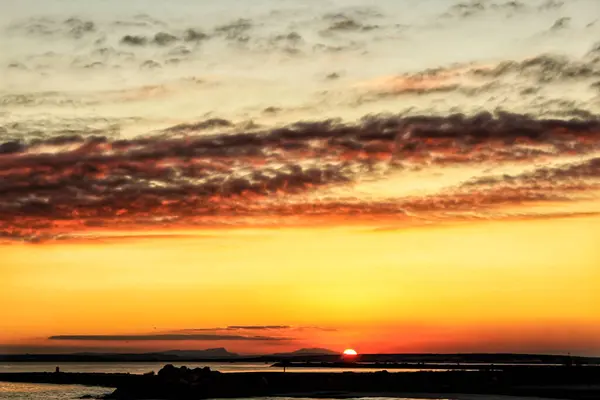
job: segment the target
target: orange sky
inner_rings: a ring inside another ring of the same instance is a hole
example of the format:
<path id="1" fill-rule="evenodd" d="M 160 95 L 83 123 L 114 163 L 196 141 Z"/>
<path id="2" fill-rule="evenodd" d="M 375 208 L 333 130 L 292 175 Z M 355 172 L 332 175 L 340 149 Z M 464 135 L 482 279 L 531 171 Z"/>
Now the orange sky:
<path id="1" fill-rule="evenodd" d="M 600 113 L 597 15 L 600 1 L 549 7 L 524 3 L 456 5 L 430 1 L 406 8 L 399 2 L 319 2 L 319 8 L 286 1 L 234 10 L 207 2 L 145 2 L 33 0 L 35 8 L 21 1 L 1 16 L 0 93 L 0 353 L 98 351 L 145 351 L 225 347 L 239 353 L 283 352 L 305 347 L 354 348 L 359 352 L 516 352 L 600 355 Z"/>
<path id="2" fill-rule="evenodd" d="M 301 347 L 356 348 L 359 352 L 498 351 L 600 354 L 600 290 L 600 217 L 584 217 L 447 223 L 425 227 L 380 229 L 386 224 L 341 225 L 294 228 L 231 229 L 162 232 L 173 237 L 54 242 L 38 244 L 11 244 L 2 246 L 0 308 L 0 347 L 4 352 L 96 349 L 141 350 L 224 347 L 232 351 L 247 353 L 294 350 Z M 189 333 L 188 328 L 219 336 L 220 340 L 48 340 L 53 335 L 125 335 Z M 233 325 L 256 326 L 270 325 L 287 326 L 274 329 L 224 329 Z M 226 335 L 261 336 L 266 340 L 227 340 Z"/>

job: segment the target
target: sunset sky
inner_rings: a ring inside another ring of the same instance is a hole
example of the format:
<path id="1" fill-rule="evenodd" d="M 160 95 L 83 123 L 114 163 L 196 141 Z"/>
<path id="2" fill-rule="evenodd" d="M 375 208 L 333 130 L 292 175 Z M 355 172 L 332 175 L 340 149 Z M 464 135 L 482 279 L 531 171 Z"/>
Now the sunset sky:
<path id="1" fill-rule="evenodd" d="M 315 212 L 321 207 L 322 215 L 272 216 L 268 209 L 253 218 L 262 221 L 256 226 L 237 216 L 222 217 L 223 226 L 156 228 L 149 230 L 102 230 L 35 244 L 6 243 L 2 247 L 3 288 L 0 301 L 11 306 L 2 309 L 2 342 L 7 351 L 140 350 L 223 347 L 242 353 L 285 351 L 302 347 L 355 348 L 363 352 L 407 352 L 510 351 L 597 354 L 599 349 L 600 318 L 596 310 L 600 299 L 599 217 L 594 201 L 539 202 L 516 205 L 512 198 L 489 210 L 486 197 L 478 198 L 476 207 L 470 203 L 483 194 L 476 191 L 450 210 L 436 210 L 434 205 L 448 200 L 443 193 L 419 197 L 419 201 L 431 202 L 423 211 L 376 212 L 371 209 L 384 206 L 375 201 L 353 204 L 350 213 L 341 205 L 329 206 L 325 200 L 301 205 Z M 174 335 L 193 335 L 185 340 L 135 340 L 135 335 Z M 572 195 L 548 186 L 546 195 Z M 105 335 L 104 340 L 82 337 L 68 340 L 72 336 Z M 132 335 L 131 339 L 110 340 L 110 335 Z M 238 329 L 225 329 L 229 326 L 246 326 Z M 409 204 L 416 200 L 397 200 Z"/>
<path id="2" fill-rule="evenodd" d="M 3 247 L 3 289 L 0 301 L 11 306 L 3 309 L 3 340 L 9 351 L 21 351 L 29 346 L 69 350 L 74 348 L 151 349 L 226 347 L 232 351 L 254 353 L 317 346 L 339 349 L 352 346 L 362 352 L 493 351 L 565 352 L 598 354 L 600 325 L 597 309 L 599 294 L 598 216 L 528 220 L 460 222 L 408 229 L 369 225 L 336 224 L 298 228 L 226 229 L 192 231 L 184 233 L 164 232 L 172 237 L 29 245 L 7 245 Z M 222 335 L 217 340 L 149 341 L 46 340 L 51 335 L 144 335 L 190 333 Z M 219 328 L 235 325 L 285 325 L 291 328 L 223 330 Z M 267 337 L 261 341 L 225 340 L 231 335 Z"/>
<path id="3" fill-rule="evenodd" d="M 563 6 L 545 0 L 518 7 L 501 1 L 470 8 L 449 0 L 431 1 L 432 10 L 407 2 L 383 1 L 375 8 L 356 2 L 326 1 L 322 13 L 306 2 L 265 3 L 233 15 L 217 4 L 200 11 L 190 1 L 178 0 L 167 12 L 159 1 L 122 6 L 111 0 L 87 9 L 76 2 L 64 2 L 63 8 L 28 0 L 0 20 L 2 26 L 0 144 L 0 353 L 129 352 L 223 347 L 241 354 L 281 352 L 317 346 L 340 352 L 349 347 L 363 353 L 448 352 L 511 352 L 600 355 L 600 144 L 600 46 L 600 25 L 588 19 L 600 3 L 575 0 Z M 488 34 L 485 42 L 477 36 L 483 26 Z"/>

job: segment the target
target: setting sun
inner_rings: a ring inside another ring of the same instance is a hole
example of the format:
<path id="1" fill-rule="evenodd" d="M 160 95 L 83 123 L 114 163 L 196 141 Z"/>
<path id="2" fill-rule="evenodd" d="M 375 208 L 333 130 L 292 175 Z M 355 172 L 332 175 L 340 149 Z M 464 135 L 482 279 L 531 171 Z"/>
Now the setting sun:
<path id="1" fill-rule="evenodd" d="M 347 349 L 343 351 L 343 355 L 346 356 L 356 356 L 357 354 L 357 352 L 353 349 Z"/>

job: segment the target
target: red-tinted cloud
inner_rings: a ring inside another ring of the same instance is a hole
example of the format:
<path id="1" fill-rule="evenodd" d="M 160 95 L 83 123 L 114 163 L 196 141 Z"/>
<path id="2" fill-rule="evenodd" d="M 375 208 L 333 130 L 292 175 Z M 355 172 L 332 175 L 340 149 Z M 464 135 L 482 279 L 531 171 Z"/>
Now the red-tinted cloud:
<path id="1" fill-rule="evenodd" d="M 374 202 L 363 199 L 315 199 L 302 196 L 333 186 L 348 186 L 363 179 L 380 179 L 391 171 L 413 171 L 434 166 L 495 164 L 508 162 L 525 164 L 568 155 L 584 155 L 599 150 L 600 120 L 539 120 L 524 115 L 483 113 L 469 117 L 458 114 L 445 117 L 417 116 L 413 117 L 369 116 L 354 124 L 344 124 L 338 121 L 300 122 L 280 128 L 253 132 L 192 135 L 198 129 L 231 126 L 226 120 L 211 120 L 189 125 L 178 125 L 159 135 L 126 140 L 115 140 L 104 137 L 61 136 L 24 143 L 11 142 L 0 145 L 0 238 L 35 240 L 66 237 L 70 234 L 93 229 L 129 229 L 138 227 L 244 224 L 240 218 L 372 215 L 388 214 L 404 218 L 412 212 L 476 210 L 493 205 L 534 201 L 570 200 L 567 192 L 577 190 L 573 176 L 597 178 L 597 162 L 555 170 L 538 170 L 535 175 L 519 177 L 520 186 L 494 188 L 497 178 L 470 182 L 470 190 L 454 190 L 428 197 L 392 199 Z M 553 190 L 538 183 L 554 184 L 557 180 L 562 182 L 564 190 Z M 591 183 L 578 179 L 580 190 L 588 189 Z"/>

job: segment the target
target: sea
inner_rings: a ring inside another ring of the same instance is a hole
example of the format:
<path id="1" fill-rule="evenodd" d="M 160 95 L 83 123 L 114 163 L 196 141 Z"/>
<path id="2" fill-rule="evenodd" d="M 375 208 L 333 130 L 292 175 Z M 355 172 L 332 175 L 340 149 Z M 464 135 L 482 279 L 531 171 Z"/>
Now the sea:
<path id="1" fill-rule="evenodd" d="M 94 387 L 86 387 L 74 385 L 22 384 L 6 383 L 0 382 L 0 399 L 37 400 L 58 400 L 77 399 L 85 396 L 100 397 L 110 393 L 111 389 Z M 363 397 L 362 400 L 415 400 L 419 399 L 472 400 L 549 400 L 538 398 L 523 398 L 507 396 L 487 395 L 465 395 L 461 394 L 441 396 L 423 394 L 416 397 Z M 311 398 L 266 397 L 255 397 L 254 400 L 318 400 Z M 320 397 L 319 400 L 329 400 Z"/>

